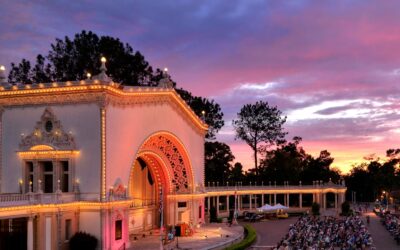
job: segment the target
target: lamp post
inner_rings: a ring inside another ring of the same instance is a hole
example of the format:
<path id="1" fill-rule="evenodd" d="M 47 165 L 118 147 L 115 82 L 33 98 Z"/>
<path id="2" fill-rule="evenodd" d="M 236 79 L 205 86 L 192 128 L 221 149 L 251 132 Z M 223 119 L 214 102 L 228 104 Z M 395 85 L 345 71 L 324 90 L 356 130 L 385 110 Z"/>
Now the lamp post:
<path id="1" fill-rule="evenodd" d="M 19 186 L 20 192 L 22 195 L 23 191 L 23 180 L 21 179 L 19 179 Z"/>

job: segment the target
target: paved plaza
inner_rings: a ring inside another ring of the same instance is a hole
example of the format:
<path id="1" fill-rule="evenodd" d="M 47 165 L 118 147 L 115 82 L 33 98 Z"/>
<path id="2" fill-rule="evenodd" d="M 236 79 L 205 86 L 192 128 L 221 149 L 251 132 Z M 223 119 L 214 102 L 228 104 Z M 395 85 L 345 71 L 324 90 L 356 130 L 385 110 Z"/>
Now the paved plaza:
<path id="1" fill-rule="evenodd" d="M 243 235 L 243 227 L 239 225 L 230 227 L 223 223 L 219 224 L 210 224 L 197 229 L 194 235 L 190 237 L 183 237 L 175 238 L 175 240 L 166 245 L 162 246 L 167 250 L 178 249 L 207 250 L 216 249 L 223 249 L 224 247 L 242 239 Z M 140 236 L 137 241 L 132 241 L 131 247 L 128 249 L 152 250 L 156 249 L 160 249 L 160 235 L 154 235 L 150 236 L 148 235 L 144 238 Z"/>

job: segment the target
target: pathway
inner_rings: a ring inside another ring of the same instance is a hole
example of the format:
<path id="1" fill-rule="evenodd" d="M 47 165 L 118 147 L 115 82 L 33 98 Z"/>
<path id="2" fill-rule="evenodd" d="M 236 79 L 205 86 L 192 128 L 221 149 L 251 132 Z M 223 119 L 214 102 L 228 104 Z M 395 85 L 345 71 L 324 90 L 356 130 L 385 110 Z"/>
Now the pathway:
<path id="1" fill-rule="evenodd" d="M 370 212 L 368 213 L 364 213 L 364 221 L 366 224 L 365 216 L 368 215 L 370 216 L 370 224 L 368 227 L 369 232 L 370 232 L 373 239 L 374 244 L 377 250 L 385 250 L 400 249 L 400 246 L 396 244 L 396 243 L 393 238 L 380 222 L 380 217 L 375 214 L 376 213 Z"/>
<path id="2" fill-rule="evenodd" d="M 298 217 L 290 217 L 287 219 L 282 219 L 280 220 L 276 219 L 263 221 L 259 222 L 251 223 L 254 228 L 256 229 L 257 233 L 257 240 L 255 244 L 254 243 L 252 249 L 269 249 L 268 246 L 275 246 L 282 238 L 284 236 L 288 233 L 290 223 L 293 224 L 297 221 Z"/>

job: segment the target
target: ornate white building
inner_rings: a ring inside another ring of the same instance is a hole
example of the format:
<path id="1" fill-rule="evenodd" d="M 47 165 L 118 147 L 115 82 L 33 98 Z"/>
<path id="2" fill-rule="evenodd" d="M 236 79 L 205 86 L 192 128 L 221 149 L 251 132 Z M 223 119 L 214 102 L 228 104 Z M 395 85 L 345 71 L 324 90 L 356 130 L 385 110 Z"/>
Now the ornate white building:
<path id="1" fill-rule="evenodd" d="M 29 249 L 66 249 L 70 237 L 77 231 L 85 231 L 99 238 L 100 249 L 116 249 L 129 246 L 129 234 L 160 227 L 161 219 L 165 225 L 173 225 L 182 222 L 195 225 L 204 221 L 204 137 L 208 126 L 200 120 L 167 82 L 158 87 L 126 87 L 113 82 L 108 78 L 104 68 L 99 76 L 84 81 L 44 83 L 29 85 L 11 85 L 4 82 L 0 88 L 1 125 L 0 164 L 0 249 L 11 246 L 24 245 Z"/>
<path id="2" fill-rule="evenodd" d="M 296 204 L 297 209 L 303 209 L 313 202 L 321 203 L 323 210 L 330 207 L 337 209 L 344 200 L 346 186 L 315 181 L 313 185 L 279 186 L 275 184 L 244 186 L 239 183 L 214 183 L 204 188 L 204 138 L 208 127 L 189 107 L 175 91 L 168 79 L 163 79 L 157 87 L 126 87 L 114 82 L 106 75 L 104 61 L 100 74 L 92 79 L 27 85 L 14 85 L 4 82 L 4 67 L 0 69 L 0 249 L 21 249 L 36 250 L 67 249 L 69 240 L 75 232 L 84 231 L 93 235 L 100 241 L 99 249 L 111 250 L 130 247 L 129 235 L 160 228 L 160 225 L 175 225 L 183 222 L 193 226 L 205 222 L 205 208 L 215 207 L 218 215 L 227 216 L 232 209 L 239 211 L 252 210 L 268 201 L 275 204 L 281 199 L 285 205 Z"/>

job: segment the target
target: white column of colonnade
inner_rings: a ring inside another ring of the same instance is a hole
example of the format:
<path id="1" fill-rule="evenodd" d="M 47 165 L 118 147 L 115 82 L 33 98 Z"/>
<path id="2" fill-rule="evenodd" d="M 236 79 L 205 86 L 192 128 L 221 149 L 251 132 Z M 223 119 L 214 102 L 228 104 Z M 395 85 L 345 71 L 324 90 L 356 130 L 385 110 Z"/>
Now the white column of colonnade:
<path id="1" fill-rule="evenodd" d="M 216 202 L 217 214 L 219 217 L 219 213 L 220 209 L 219 211 L 220 208 L 219 203 L 220 205 L 219 201 L 219 197 L 217 194 L 216 198 Z"/>
<path id="2" fill-rule="evenodd" d="M 302 208 L 302 193 L 300 193 L 299 196 L 299 208 Z"/>
<path id="3" fill-rule="evenodd" d="M 31 216 L 29 216 L 27 226 L 27 250 L 33 250 L 33 217 Z"/>
<path id="4" fill-rule="evenodd" d="M 338 209 L 338 193 L 334 193 L 335 197 L 335 209 Z"/>

